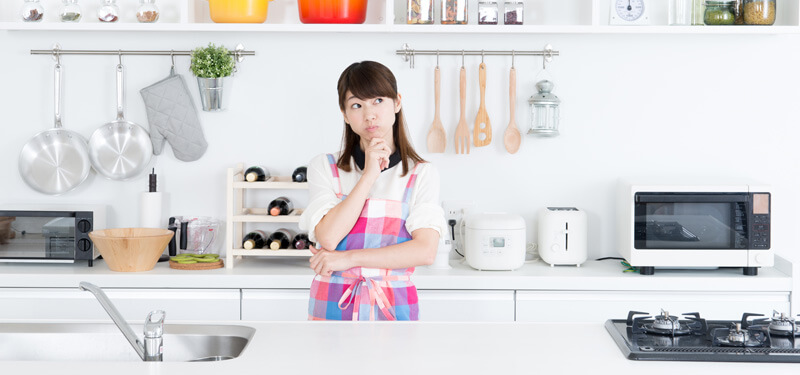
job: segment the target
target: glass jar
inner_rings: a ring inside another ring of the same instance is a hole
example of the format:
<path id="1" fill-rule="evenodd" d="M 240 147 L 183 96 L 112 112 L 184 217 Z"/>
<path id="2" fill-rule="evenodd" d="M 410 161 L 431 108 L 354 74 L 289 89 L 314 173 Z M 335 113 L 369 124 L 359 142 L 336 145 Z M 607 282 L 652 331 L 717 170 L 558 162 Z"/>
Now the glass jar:
<path id="1" fill-rule="evenodd" d="M 734 11 L 734 0 L 729 0 L 727 1 L 707 1 L 704 16 L 704 23 L 707 25 L 733 25 L 735 20 Z"/>
<path id="2" fill-rule="evenodd" d="M 60 14 L 60 20 L 63 22 L 77 22 L 81 20 L 82 14 L 80 6 L 77 4 L 78 0 L 63 0 L 63 5 L 64 5 Z"/>
<path id="3" fill-rule="evenodd" d="M 20 13 L 23 21 L 28 22 L 38 22 L 42 20 L 44 15 L 44 8 L 39 0 L 25 0 Z"/>
<path id="4" fill-rule="evenodd" d="M 705 0 L 693 0 L 692 19 L 692 25 L 704 25 Z"/>
<path id="5" fill-rule="evenodd" d="M 734 14 L 735 18 L 734 23 L 736 25 L 740 25 L 744 24 L 744 11 L 743 6 L 744 0 L 735 0 L 734 5 Z"/>
<path id="6" fill-rule="evenodd" d="M 561 100 L 555 95 L 551 93 L 555 85 L 549 80 L 540 80 L 536 85 L 538 93 L 530 97 L 528 101 L 530 112 L 530 127 L 527 133 L 535 136 L 550 137 L 559 135 L 558 129 L 560 118 L 560 112 L 559 107 Z"/>
<path id="7" fill-rule="evenodd" d="M 524 2 L 512 2 L 506 1 L 504 4 L 504 25 L 523 25 Z"/>
<path id="8" fill-rule="evenodd" d="M 468 20 L 467 14 L 468 10 L 468 0 L 442 0 L 441 3 L 442 7 L 441 12 L 441 24 L 467 24 Z"/>
<path id="9" fill-rule="evenodd" d="M 158 8 L 155 4 L 155 0 L 140 0 L 140 5 L 137 11 L 136 16 L 137 20 L 141 23 L 152 23 L 157 21 L 159 17 L 160 13 Z"/>
<path id="10" fill-rule="evenodd" d="M 119 10 L 115 0 L 103 0 L 101 6 L 97 10 L 97 15 L 98 19 L 102 22 L 115 22 L 118 20 Z"/>
<path id="11" fill-rule="evenodd" d="M 750 25 L 774 25 L 776 14 L 776 0 L 743 0 L 744 16 L 744 23 Z"/>
<path id="12" fill-rule="evenodd" d="M 692 19 L 692 10 L 693 4 L 692 0 L 671 0 L 669 10 L 669 24 L 672 25 L 684 26 L 685 25 L 691 25 Z"/>
<path id="13" fill-rule="evenodd" d="M 498 5 L 496 1 L 482 1 L 478 3 L 478 23 L 483 25 L 484 24 L 494 25 L 498 24 Z"/>
<path id="14" fill-rule="evenodd" d="M 407 0 L 407 24 L 433 24 L 433 0 Z"/>

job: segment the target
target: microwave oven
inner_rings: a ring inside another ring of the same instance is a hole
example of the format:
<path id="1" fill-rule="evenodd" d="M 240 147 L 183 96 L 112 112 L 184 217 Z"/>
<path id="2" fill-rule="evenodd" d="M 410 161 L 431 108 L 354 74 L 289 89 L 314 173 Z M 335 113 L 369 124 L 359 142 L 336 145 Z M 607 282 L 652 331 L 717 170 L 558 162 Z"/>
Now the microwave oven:
<path id="1" fill-rule="evenodd" d="M 771 247 L 771 193 L 768 187 L 751 183 L 720 183 L 703 185 L 668 183 L 644 183 L 621 180 L 619 184 L 617 210 L 620 254 L 643 275 L 652 275 L 656 267 L 671 268 L 742 267 L 744 275 L 756 275 L 758 268 L 774 266 L 774 253 Z"/>
<path id="2" fill-rule="evenodd" d="M 73 263 L 86 260 L 90 268 L 99 254 L 88 234 L 93 230 L 104 229 L 105 223 L 105 208 L 96 206 L 88 207 L 57 207 L 49 206 L 0 206 L 0 262 Z"/>

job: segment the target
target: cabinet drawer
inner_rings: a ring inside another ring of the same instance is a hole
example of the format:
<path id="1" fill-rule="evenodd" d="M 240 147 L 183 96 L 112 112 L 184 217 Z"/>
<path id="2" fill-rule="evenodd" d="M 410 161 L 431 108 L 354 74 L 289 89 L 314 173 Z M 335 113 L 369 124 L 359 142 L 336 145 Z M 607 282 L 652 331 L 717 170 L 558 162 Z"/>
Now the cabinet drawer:
<path id="1" fill-rule="evenodd" d="M 420 321 L 478 321 L 491 322 L 514 321 L 514 291 L 509 290 L 503 291 L 469 290 L 418 290 L 419 295 Z"/>
<path id="2" fill-rule="evenodd" d="M 248 321 L 303 321 L 308 319 L 309 289 L 242 289 L 242 319 Z"/>
<path id="3" fill-rule="evenodd" d="M 127 321 L 142 323 L 150 311 L 159 309 L 166 310 L 166 323 L 182 320 L 240 320 L 240 291 L 236 289 L 123 289 L 103 288 L 106 294 Z M 0 300 L 2 304 L 0 311 L 0 319 L 48 320 L 59 319 L 74 319 L 101 320 L 110 319 L 92 293 L 76 289 L 18 288 L 0 289 Z"/>
<path id="4" fill-rule="evenodd" d="M 609 319 L 621 319 L 627 316 L 628 311 L 634 310 L 656 314 L 663 308 L 674 315 L 690 312 L 699 312 L 704 317 L 710 319 L 739 319 L 744 312 L 760 313 L 771 315 L 772 310 L 789 311 L 789 294 L 782 292 L 636 292 L 617 291 L 613 292 L 567 291 L 551 292 L 518 291 L 516 297 L 516 313 L 517 321 L 537 322 L 603 322 Z"/>

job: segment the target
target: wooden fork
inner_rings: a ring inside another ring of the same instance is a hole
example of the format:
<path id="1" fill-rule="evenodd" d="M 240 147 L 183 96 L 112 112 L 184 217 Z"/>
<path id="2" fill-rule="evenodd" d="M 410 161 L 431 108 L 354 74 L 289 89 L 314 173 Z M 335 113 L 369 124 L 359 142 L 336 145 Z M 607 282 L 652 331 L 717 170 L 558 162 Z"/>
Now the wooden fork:
<path id="1" fill-rule="evenodd" d="M 470 148 L 470 135 L 467 124 L 465 111 L 466 99 L 466 69 L 462 66 L 460 70 L 460 118 L 455 131 L 455 145 L 456 153 L 462 154 L 463 153 L 469 154 Z"/>

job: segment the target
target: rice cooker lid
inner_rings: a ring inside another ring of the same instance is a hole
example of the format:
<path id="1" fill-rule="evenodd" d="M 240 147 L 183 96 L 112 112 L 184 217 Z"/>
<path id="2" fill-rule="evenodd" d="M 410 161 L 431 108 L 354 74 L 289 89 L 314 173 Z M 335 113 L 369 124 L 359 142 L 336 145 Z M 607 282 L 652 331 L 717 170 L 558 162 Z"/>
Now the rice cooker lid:
<path id="1" fill-rule="evenodd" d="M 465 224 L 467 228 L 474 229 L 505 230 L 525 229 L 525 221 L 520 215 L 501 213 L 479 213 L 475 214 L 467 215 Z"/>

